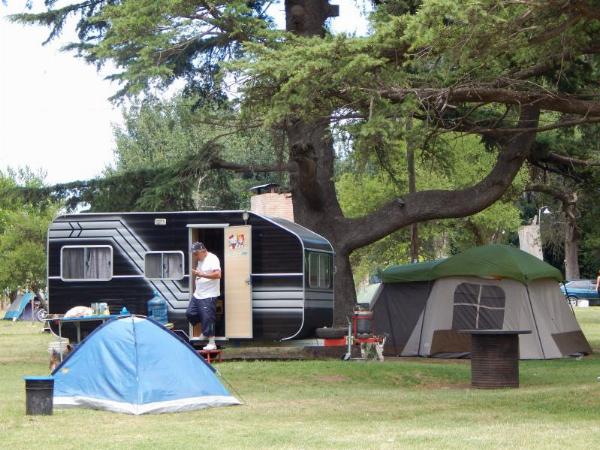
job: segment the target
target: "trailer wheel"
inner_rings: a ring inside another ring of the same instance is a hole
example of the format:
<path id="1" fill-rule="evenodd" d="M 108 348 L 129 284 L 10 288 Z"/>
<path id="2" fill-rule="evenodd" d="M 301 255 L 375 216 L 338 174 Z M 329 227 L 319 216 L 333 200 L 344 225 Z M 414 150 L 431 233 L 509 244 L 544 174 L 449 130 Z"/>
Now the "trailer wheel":
<path id="1" fill-rule="evenodd" d="M 324 339 L 339 339 L 345 337 L 348 333 L 347 328 L 343 327 L 333 327 L 329 328 L 326 327 L 322 328 L 316 328 L 316 337 Z"/>
<path id="2" fill-rule="evenodd" d="M 34 316 L 37 321 L 42 322 L 44 321 L 48 314 L 46 310 L 47 309 L 42 308 L 35 310 Z"/>

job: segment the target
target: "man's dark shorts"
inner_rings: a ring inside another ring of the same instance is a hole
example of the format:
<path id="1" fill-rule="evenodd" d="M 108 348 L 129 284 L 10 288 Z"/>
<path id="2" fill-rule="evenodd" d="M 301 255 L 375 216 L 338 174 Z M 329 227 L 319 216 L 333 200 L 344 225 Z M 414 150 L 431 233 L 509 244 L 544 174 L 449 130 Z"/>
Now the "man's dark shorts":
<path id="1" fill-rule="evenodd" d="M 186 314 L 188 320 L 192 325 L 196 325 L 197 323 L 201 323 L 202 333 L 204 336 L 211 337 L 215 335 L 216 307 L 216 298 L 214 297 L 202 299 L 198 299 L 192 296 L 187 309 Z"/>

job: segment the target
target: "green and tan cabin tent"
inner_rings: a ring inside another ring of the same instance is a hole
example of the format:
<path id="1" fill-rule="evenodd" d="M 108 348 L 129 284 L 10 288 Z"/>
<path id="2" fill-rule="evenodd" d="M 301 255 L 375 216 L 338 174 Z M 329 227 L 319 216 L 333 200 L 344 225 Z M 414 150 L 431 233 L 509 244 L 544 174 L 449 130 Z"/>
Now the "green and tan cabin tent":
<path id="1" fill-rule="evenodd" d="M 382 274 L 382 284 L 371 302 L 373 314 L 373 329 L 376 334 L 387 336 L 384 353 L 389 356 L 461 357 L 470 353 L 470 336 L 458 331 L 469 329 L 531 330 L 531 334 L 520 335 L 520 359 L 548 359 L 592 353 L 570 306 L 560 291 L 561 272 L 552 266 L 516 248 L 503 245 L 489 245 L 474 248 L 446 259 L 413 264 L 389 267 Z"/>

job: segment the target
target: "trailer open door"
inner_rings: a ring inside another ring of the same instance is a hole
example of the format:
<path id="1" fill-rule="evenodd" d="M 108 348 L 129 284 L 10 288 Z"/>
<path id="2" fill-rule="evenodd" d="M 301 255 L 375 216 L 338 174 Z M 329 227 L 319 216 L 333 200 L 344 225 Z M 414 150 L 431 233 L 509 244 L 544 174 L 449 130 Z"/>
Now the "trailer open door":
<path id="1" fill-rule="evenodd" d="M 224 270 L 225 310 L 225 334 L 227 338 L 253 338 L 252 313 L 251 258 L 252 243 L 251 238 L 251 226 L 230 226 L 225 228 Z"/>

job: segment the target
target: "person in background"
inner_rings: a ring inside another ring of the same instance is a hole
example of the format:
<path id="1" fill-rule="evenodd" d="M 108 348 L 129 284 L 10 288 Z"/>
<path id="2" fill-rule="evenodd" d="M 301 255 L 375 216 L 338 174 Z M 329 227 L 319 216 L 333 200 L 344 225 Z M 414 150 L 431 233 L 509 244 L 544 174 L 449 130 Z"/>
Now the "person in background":
<path id="1" fill-rule="evenodd" d="M 600 270 L 598 270 L 596 281 L 596 290 L 600 295 Z"/>
<path id="2" fill-rule="evenodd" d="M 197 261 L 196 269 L 192 268 L 192 274 L 194 277 L 194 292 L 187 309 L 186 314 L 187 319 L 193 326 L 200 323 L 202 328 L 202 334 L 199 339 L 208 339 L 208 343 L 203 350 L 216 350 L 215 337 L 216 305 L 217 298 L 220 294 L 220 284 L 221 272 L 220 261 L 216 255 L 208 251 L 202 242 L 193 242 L 191 249 L 193 257 L 193 261 Z"/>

